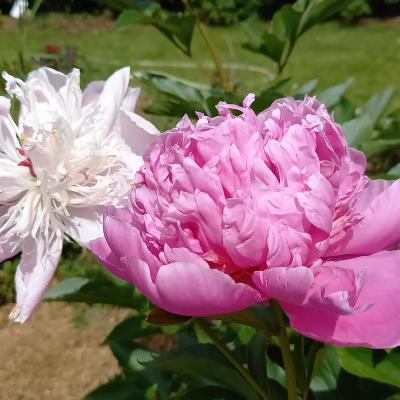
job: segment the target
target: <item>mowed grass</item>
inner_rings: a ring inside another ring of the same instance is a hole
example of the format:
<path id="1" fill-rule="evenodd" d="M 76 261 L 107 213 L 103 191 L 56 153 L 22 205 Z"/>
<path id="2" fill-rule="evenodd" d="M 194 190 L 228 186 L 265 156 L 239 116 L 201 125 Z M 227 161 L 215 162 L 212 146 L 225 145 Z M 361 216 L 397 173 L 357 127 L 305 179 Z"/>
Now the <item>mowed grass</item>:
<path id="1" fill-rule="evenodd" d="M 43 52 L 44 46 L 48 44 L 71 45 L 77 49 L 77 66 L 82 69 L 82 82 L 86 83 L 93 79 L 103 79 L 113 71 L 121 66 L 130 65 L 133 70 L 156 70 L 180 76 L 184 78 L 202 82 L 211 82 L 213 69 L 203 64 L 211 64 L 211 58 L 199 35 L 195 32 L 193 43 L 193 60 L 189 59 L 178 50 L 153 27 L 135 26 L 125 29 L 117 29 L 113 21 L 103 17 L 99 18 L 61 15 L 38 16 L 27 29 L 26 54 Z M 292 77 L 292 84 L 300 84 L 318 77 L 321 89 L 344 81 L 351 75 L 355 80 L 349 91 L 349 97 L 357 103 L 365 101 L 372 93 L 391 85 L 399 89 L 400 83 L 399 65 L 400 61 L 400 20 L 393 19 L 385 22 L 370 21 L 355 25 L 348 25 L 338 22 L 331 22 L 315 27 L 301 38 L 282 77 Z M 209 28 L 209 33 L 224 62 L 238 64 L 241 68 L 230 72 L 239 93 L 245 94 L 249 91 L 260 91 L 267 84 L 274 69 L 274 64 L 264 57 L 250 52 L 242 48 L 247 39 L 240 26 L 225 28 Z M 7 29 L 7 23 L 0 33 L 0 66 L 6 61 L 15 60 L 16 34 L 15 29 Z M 149 67 L 142 65 L 147 62 L 165 64 Z M 180 64 L 178 68 L 170 65 L 171 63 Z M 262 72 L 255 72 L 254 67 L 258 68 Z"/>
<path id="2" fill-rule="evenodd" d="M 104 79 L 115 70 L 129 64 L 133 70 L 155 70 L 199 82 L 209 83 L 213 78 L 211 58 L 199 35 L 195 33 L 193 41 L 193 60 L 188 59 L 157 31 L 151 27 L 137 26 L 126 29 L 117 29 L 113 20 L 104 17 L 98 18 L 86 16 L 49 15 L 37 17 L 27 28 L 25 51 L 28 58 L 33 54 L 42 53 L 47 44 L 68 45 L 75 47 L 77 51 L 76 66 L 80 68 L 83 86 L 92 80 Z M 360 105 L 376 92 L 390 86 L 400 89 L 400 20 L 385 21 L 371 21 L 354 26 L 331 22 L 315 27 L 301 38 L 282 77 L 292 77 L 288 90 L 315 78 L 319 80 L 319 90 L 344 81 L 351 76 L 355 80 L 348 92 L 349 99 Z M 241 45 L 248 39 L 239 26 L 227 28 L 209 28 L 209 33 L 224 62 L 240 68 L 230 71 L 237 92 L 244 95 L 251 91 L 259 92 L 269 84 L 274 71 L 274 64 L 264 57 L 244 50 Z M 93 257 L 69 246 L 58 274 L 59 278 L 74 275 L 96 276 L 96 262 Z M 7 66 L 12 69 L 17 59 L 17 32 L 15 23 L 8 18 L 4 18 L 0 33 L 0 67 Z M 9 265 L 7 269 L 0 267 L 0 274 L 9 275 L 13 269 Z M 166 128 L 166 121 L 154 117 L 153 122 L 159 123 L 162 128 Z M 143 89 L 143 97 L 146 104 L 152 95 Z M 400 106 L 400 100 L 396 95 L 392 107 Z M 148 67 L 149 62 L 158 65 Z"/>

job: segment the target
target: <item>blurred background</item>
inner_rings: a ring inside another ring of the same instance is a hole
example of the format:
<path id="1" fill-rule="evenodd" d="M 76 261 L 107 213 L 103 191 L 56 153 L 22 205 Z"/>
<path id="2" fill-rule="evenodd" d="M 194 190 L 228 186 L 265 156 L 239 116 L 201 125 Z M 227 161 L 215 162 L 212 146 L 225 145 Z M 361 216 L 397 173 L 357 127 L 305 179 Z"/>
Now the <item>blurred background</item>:
<path id="1" fill-rule="evenodd" d="M 67 72 L 76 67 L 80 69 L 82 87 L 92 80 L 106 79 L 114 70 L 129 65 L 133 74 L 132 85 L 143 87 L 138 113 L 148 116 L 161 130 L 173 127 L 185 111 L 192 115 L 195 110 L 213 114 L 217 99 L 230 99 L 240 102 L 247 93 L 255 92 L 260 100 L 256 107 L 266 108 L 276 97 L 289 95 L 300 97 L 305 94 L 317 94 L 345 127 L 351 144 L 364 150 L 369 158 L 369 172 L 371 176 L 397 177 L 400 172 L 400 100 L 396 92 L 400 85 L 400 0 L 317 1 L 311 18 L 302 26 L 293 20 L 292 2 L 279 0 L 198 0 L 188 1 L 82 0 L 17 2 L 0 0 L 0 69 L 23 79 L 30 70 L 45 65 Z M 64 400 L 80 399 L 118 373 L 120 368 L 110 349 L 101 343 L 113 327 L 131 314 L 129 309 L 104 305 L 89 305 L 100 301 L 91 299 L 72 304 L 61 302 L 45 302 L 25 325 L 19 326 L 6 322 L 15 297 L 13 279 L 18 259 L 0 263 L 0 399 L 15 400 L 19 399 Z M 55 282 L 75 277 L 109 283 L 110 278 L 91 255 L 73 244 L 66 244 Z M 154 346 L 168 346 L 168 340 L 163 336 Z M 298 7 L 307 7 L 308 1 L 297 1 Z M 118 399 L 110 395 L 103 398 Z M 287 4 L 284 12 L 278 13 Z"/>

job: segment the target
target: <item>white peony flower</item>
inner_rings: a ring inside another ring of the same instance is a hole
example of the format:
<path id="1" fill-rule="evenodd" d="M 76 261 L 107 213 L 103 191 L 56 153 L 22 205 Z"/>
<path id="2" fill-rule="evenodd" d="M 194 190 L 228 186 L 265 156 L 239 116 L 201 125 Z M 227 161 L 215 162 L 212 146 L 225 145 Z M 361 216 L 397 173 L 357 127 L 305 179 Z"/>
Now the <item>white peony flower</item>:
<path id="1" fill-rule="evenodd" d="M 80 73 L 76 68 L 68 76 L 49 68 L 42 68 L 31 73 L 25 82 L 4 73 L 7 91 L 19 100 L 21 107 L 18 125 L 10 117 L 10 100 L 0 96 L 0 262 L 22 251 L 22 256 L 16 275 L 17 304 L 10 316 L 15 321 L 24 322 L 40 301 L 45 290 L 55 271 L 62 251 L 63 239 L 72 239 L 84 246 L 102 234 L 102 218 L 104 207 L 110 204 L 123 206 L 132 187 L 135 173 L 141 165 L 143 151 L 159 132 L 151 123 L 133 112 L 139 93 L 139 88 L 128 88 L 130 76 L 129 67 L 115 72 L 106 82 L 94 81 L 82 92 L 80 88 Z"/>

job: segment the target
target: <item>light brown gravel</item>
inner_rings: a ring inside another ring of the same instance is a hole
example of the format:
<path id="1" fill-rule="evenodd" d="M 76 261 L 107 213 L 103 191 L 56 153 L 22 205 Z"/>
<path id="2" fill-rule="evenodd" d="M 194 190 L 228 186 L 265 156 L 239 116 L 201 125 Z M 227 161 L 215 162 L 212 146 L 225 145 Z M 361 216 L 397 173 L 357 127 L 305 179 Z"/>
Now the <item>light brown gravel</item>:
<path id="1" fill-rule="evenodd" d="M 60 303 L 43 303 L 27 323 L 21 325 L 12 323 L 7 321 L 7 316 L 12 307 L 8 305 L 0 308 L 0 400 L 78 400 L 102 383 L 106 382 L 120 370 L 108 347 L 101 346 L 102 341 L 115 325 L 127 316 L 127 311 L 99 307 L 83 308 Z"/>

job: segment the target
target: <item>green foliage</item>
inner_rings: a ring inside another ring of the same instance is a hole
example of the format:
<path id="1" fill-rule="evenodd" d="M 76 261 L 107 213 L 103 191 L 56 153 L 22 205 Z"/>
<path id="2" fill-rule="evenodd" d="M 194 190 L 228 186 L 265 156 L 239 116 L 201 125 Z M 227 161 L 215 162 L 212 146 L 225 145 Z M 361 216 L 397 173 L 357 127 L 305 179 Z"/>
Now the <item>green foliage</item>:
<path id="1" fill-rule="evenodd" d="M 195 111 L 202 111 L 210 115 L 215 114 L 215 109 L 214 107 L 218 100 L 223 98 L 225 93 L 220 88 L 207 85 L 203 85 L 193 82 L 183 80 L 176 77 L 149 72 L 138 72 L 134 75 L 141 80 L 146 86 L 162 94 L 164 97 L 159 98 L 156 105 L 146 108 L 145 111 L 152 114 L 174 116 L 181 116 L 186 113 L 190 116 L 195 116 Z"/>
<path id="2" fill-rule="evenodd" d="M 114 400 L 129 400 L 133 399 L 138 400 L 148 400 L 144 392 L 138 388 L 136 383 L 126 379 L 122 376 L 116 376 L 111 380 L 107 383 L 99 387 L 85 397 L 85 400 L 108 400 L 112 398 Z"/>
<path id="3" fill-rule="evenodd" d="M 329 88 L 318 94 L 318 100 L 324 104 L 327 108 L 331 108 L 338 104 L 345 93 L 354 80 L 350 77 L 346 82 L 339 84 Z"/>
<path id="4" fill-rule="evenodd" d="M 323 398 L 323 394 L 330 392 L 334 392 L 337 390 L 338 380 L 341 368 L 340 363 L 338 359 L 334 347 L 326 346 L 318 352 L 315 362 L 312 381 L 311 382 L 310 387 L 316 398 Z"/>
<path id="5" fill-rule="evenodd" d="M 251 339 L 248 344 L 246 348 L 246 363 L 251 374 L 257 382 L 264 390 L 268 391 L 268 387 L 267 364 L 266 360 L 267 346 L 267 338 L 263 332 L 257 332 Z"/>
<path id="6" fill-rule="evenodd" d="M 137 24 L 150 25 L 156 28 L 180 50 L 188 56 L 191 56 L 191 45 L 196 18 L 192 15 L 184 15 L 176 13 L 165 13 L 157 3 L 151 3 L 148 7 L 142 10 L 138 9 L 130 9 L 122 12 L 118 19 L 118 24 L 121 28 L 131 24 Z"/>
<path id="7" fill-rule="evenodd" d="M 261 54 L 271 59 L 277 64 L 278 74 L 285 68 L 296 42 L 300 36 L 315 25 L 324 21 L 330 18 L 342 10 L 349 3 L 342 0 L 298 0 L 292 5 L 285 5 L 273 15 L 270 31 L 266 26 L 261 26 L 252 19 L 245 23 L 244 27 L 250 39 L 244 46 L 248 50 Z"/>
<path id="8" fill-rule="evenodd" d="M 60 274 L 83 275 L 60 282 L 46 294 L 47 300 L 107 304 L 134 309 L 135 314 L 117 326 L 105 340 L 121 366 L 122 373 L 87 396 L 88 400 L 115 399 L 230 399 L 258 399 L 257 394 L 241 374 L 222 355 L 204 334 L 200 336 L 188 319 L 159 311 L 151 313 L 146 322 L 147 302 L 130 286 L 110 278 L 98 269 L 92 258 L 70 246 L 64 258 Z M 296 363 L 298 385 L 301 397 L 317 400 L 340 399 L 396 399 L 399 385 L 399 353 L 364 349 L 335 349 L 330 346 L 316 345 L 310 340 L 302 341 L 292 332 L 292 348 Z M 400 110 L 387 112 L 394 92 L 392 88 L 377 93 L 362 105 L 355 105 L 347 96 L 352 79 L 323 90 L 318 90 L 318 81 L 314 78 L 296 89 L 287 78 L 267 85 L 263 83 L 254 105 L 256 110 L 265 108 L 276 98 L 286 93 L 299 97 L 316 94 L 342 124 L 349 142 L 374 157 L 370 170 L 374 173 L 387 173 L 394 176 L 400 175 L 398 153 L 400 149 Z M 247 369 L 256 382 L 268 392 L 270 399 L 282 400 L 287 398 L 282 360 L 274 333 L 274 322 L 266 309 L 241 312 L 212 318 L 212 329 L 218 328 L 218 334 L 242 367 Z M 286 5 L 274 16 L 270 30 L 262 25 L 245 26 L 251 39 L 246 47 L 277 63 L 280 73 L 288 63 L 294 46 L 301 35 L 313 26 L 340 11 L 342 4 L 337 1 L 325 0 L 321 1 L 299 1 L 293 6 Z M 142 72 L 135 75 L 157 94 L 156 102 L 146 109 L 156 115 L 181 116 L 186 112 L 192 117 L 195 111 L 202 111 L 210 115 L 215 115 L 215 104 L 220 100 L 238 103 L 243 96 L 243 87 L 236 87 L 231 93 L 210 84 L 200 84 L 158 73 Z M 120 16 L 120 24 L 126 26 L 137 23 L 154 26 L 185 54 L 191 54 L 194 21 L 192 16 L 163 13 L 159 8 L 141 10 L 128 10 Z M 0 274 L 9 278 L 14 272 L 16 262 L 3 264 Z M 157 338 L 170 340 L 170 346 L 153 347 Z"/>
<path id="9" fill-rule="evenodd" d="M 372 11 L 369 3 L 368 0 L 356 0 L 352 2 L 341 12 L 341 16 L 350 22 L 355 20 L 361 17 L 371 15 Z"/>
<path id="10" fill-rule="evenodd" d="M 52 301 L 57 301 L 92 304 L 105 304 L 131 308 L 139 310 L 145 309 L 147 303 L 143 296 L 138 293 L 131 285 L 125 282 L 115 283 L 111 281 L 99 280 L 91 280 L 78 277 L 70 278 L 60 282 L 47 291 L 43 300 Z"/>
<path id="11" fill-rule="evenodd" d="M 180 374 L 204 378 L 216 384 L 224 385 L 245 398 L 251 400 L 258 400 L 257 395 L 238 372 L 228 363 L 213 345 L 203 344 L 190 345 L 157 357 L 145 365 Z"/>
<path id="12" fill-rule="evenodd" d="M 262 3 L 262 0 L 215 0 L 217 1 L 209 0 L 195 0 L 191 2 L 193 8 L 195 8 L 201 20 L 206 22 L 211 25 L 219 25 L 226 26 L 233 25 L 247 18 L 251 15 L 257 13 Z"/>
<path id="13" fill-rule="evenodd" d="M 342 367 L 348 372 L 352 374 L 364 378 L 368 378 L 380 382 L 395 386 L 400 388 L 400 352 L 396 351 L 387 352 L 383 350 L 375 350 L 364 348 L 338 348 L 337 351 L 341 361 Z"/>
<path id="14" fill-rule="evenodd" d="M 8 303 L 13 301 L 15 297 L 14 281 L 14 277 L 18 263 L 18 260 L 14 259 L 15 260 L 6 261 L 0 264 L 0 306 Z"/>
<path id="15" fill-rule="evenodd" d="M 166 311 L 158 307 L 154 307 L 148 314 L 146 319 L 150 323 L 154 325 L 165 326 L 176 325 L 185 323 L 192 318 L 180 315 L 173 314 Z"/>

